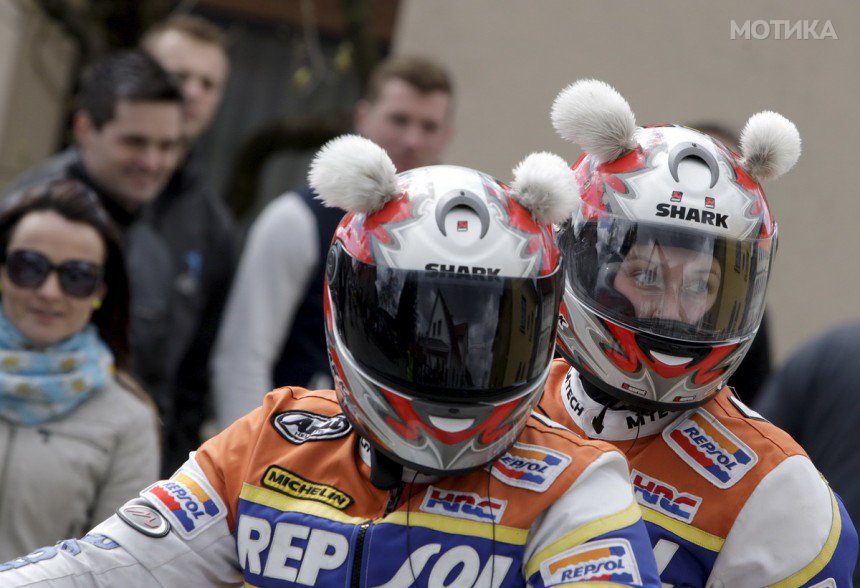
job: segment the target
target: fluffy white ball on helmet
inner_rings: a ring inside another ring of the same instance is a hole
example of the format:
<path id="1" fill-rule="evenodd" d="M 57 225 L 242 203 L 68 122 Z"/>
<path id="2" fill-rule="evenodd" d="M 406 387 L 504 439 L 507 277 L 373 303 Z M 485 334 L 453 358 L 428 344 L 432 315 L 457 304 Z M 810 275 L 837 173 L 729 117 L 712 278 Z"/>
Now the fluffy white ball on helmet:
<path id="1" fill-rule="evenodd" d="M 635 117 L 627 101 L 610 85 L 599 80 L 588 79 L 577 81 L 561 91 L 552 105 L 551 118 L 554 128 L 561 137 L 580 146 L 583 150 L 601 163 L 615 160 L 625 152 L 636 147 L 635 135 L 636 127 Z"/>
<path id="2" fill-rule="evenodd" d="M 579 193 L 574 175 L 568 164 L 559 156 L 546 152 L 538 152 L 528 156 L 513 169 L 514 179 L 512 185 L 515 199 L 532 213 L 535 219 L 540 223 L 560 223 L 568 219 L 579 201 Z"/>
<path id="3" fill-rule="evenodd" d="M 344 135 L 327 142 L 315 155 L 308 174 L 309 183 L 325 206 L 342 209 L 350 212 L 371 213 L 380 209 L 397 195 L 396 168 L 384 149 L 367 139 L 356 135 Z"/>
<path id="4" fill-rule="evenodd" d="M 798 161 L 801 151 L 801 138 L 795 125 L 780 114 L 770 111 L 764 111 L 751 116 L 741 133 L 740 144 L 743 168 L 757 181 L 775 179 L 789 171 Z"/>

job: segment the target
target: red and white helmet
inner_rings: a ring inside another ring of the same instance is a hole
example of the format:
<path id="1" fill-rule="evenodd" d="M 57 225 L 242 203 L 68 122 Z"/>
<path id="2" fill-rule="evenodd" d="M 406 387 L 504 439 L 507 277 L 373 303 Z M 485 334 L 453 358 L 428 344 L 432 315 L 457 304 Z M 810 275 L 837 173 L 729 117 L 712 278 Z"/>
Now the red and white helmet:
<path id="1" fill-rule="evenodd" d="M 347 418 L 374 447 L 401 464 L 422 472 L 452 474 L 475 469 L 497 458 L 514 442 L 542 391 L 554 352 L 558 311 L 565 282 L 551 224 L 569 217 L 577 200 L 572 172 L 562 159 L 547 153 L 529 155 L 516 169 L 512 189 L 475 169 L 443 165 L 419 168 L 397 175 L 393 164 L 382 148 L 359 136 L 344 136 L 330 142 L 317 153 L 308 178 L 324 204 L 349 211 L 336 230 L 326 263 L 325 314 L 329 356 L 338 398 Z"/>
<path id="2" fill-rule="evenodd" d="M 588 383 L 628 405 L 646 409 L 679 410 L 698 406 L 713 396 L 741 362 L 758 328 L 764 310 L 766 286 L 776 245 L 777 227 L 758 181 L 779 177 L 795 164 L 800 154 L 800 138 L 793 123 L 773 112 L 760 112 L 749 119 L 742 134 L 740 156 L 706 134 L 677 125 L 638 127 L 628 104 L 611 86 L 595 80 L 582 80 L 561 91 L 553 106 L 552 121 L 560 136 L 579 145 L 585 153 L 573 169 L 582 200 L 570 219 L 557 229 L 557 237 L 566 261 L 566 286 L 559 330 L 559 350 Z"/>

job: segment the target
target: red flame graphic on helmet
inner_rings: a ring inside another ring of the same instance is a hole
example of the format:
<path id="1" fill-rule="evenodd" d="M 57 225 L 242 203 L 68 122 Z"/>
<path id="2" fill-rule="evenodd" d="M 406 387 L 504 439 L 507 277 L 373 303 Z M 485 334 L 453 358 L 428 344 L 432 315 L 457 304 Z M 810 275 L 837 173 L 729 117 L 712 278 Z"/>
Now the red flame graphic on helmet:
<path id="1" fill-rule="evenodd" d="M 703 386 L 714 381 L 724 374 L 725 366 L 716 368 L 727 356 L 737 348 L 737 344 L 713 347 L 706 356 L 697 361 L 693 361 L 680 365 L 668 365 L 655 360 L 637 344 L 634 332 L 607 321 L 602 321 L 620 347 L 621 351 L 610 348 L 604 348 L 605 354 L 622 370 L 629 373 L 634 373 L 639 370 L 642 363 L 646 365 L 655 373 L 663 378 L 670 379 L 686 376 L 692 376 L 693 383 L 698 386 Z"/>
<path id="2" fill-rule="evenodd" d="M 389 202 L 380 210 L 372 214 L 349 213 L 342 219 L 335 232 L 334 240 L 340 240 L 351 255 L 362 262 L 370 264 L 374 263 L 372 244 L 374 240 L 384 245 L 392 244 L 393 238 L 387 227 L 391 223 L 400 223 L 405 220 L 415 217 L 414 202 L 408 194 L 404 192 L 395 199 Z M 537 223 L 529 210 L 512 198 L 506 185 L 485 179 L 484 186 L 487 193 L 500 202 L 507 213 L 509 226 L 530 237 L 526 252 L 531 255 L 538 255 L 540 260 L 540 276 L 548 275 L 555 271 L 559 263 L 560 253 L 553 236 L 551 226 Z"/>
<path id="3" fill-rule="evenodd" d="M 385 226 L 390 223 L 396 223 L 413 217 L 412 202 L 406 194 L 402 194 L 384 206 L 381 210 L 369 215 L 358 213 L 347 213 L 339 224 L 335 232 L 334 240 L 340 240 L 351 255 L 364 263 L 374 264 L 371 244 L 373 239 L 385 244 L 390 244 L 393 239 Z"/>
<path id="4" fill-rule="evenodd" d="M 590 212 L 585 220 L 594 220 L 605 211 L 604 193 L 607 185 L 616 192 L 622 194 L 628 194 L 627 186 L 615 175 L 639 171 L 645 168 L 651 151 L 663 144 L 663 136 L 659 128 L 674 125 L 645 125 L 652 132 L 641 138 L 646 142 L 613 161 L 604 163 L 596 166 L 583 154 L 573 167 L 582 196 L 583 210 Z M 772 237 L 775 227 L 774 222 L 761 187 L 740 165 L 741 156 L 723 145 L 718 141 L 713 142 L 724 156 L 724 160 L 733 170 L 736 183 L 752 196 L 752 202 L 746 214 L 752 217 L 758 217 L 762 219 L 758 235 L 762 238 Z"/>
<path id="5" fill-rule="evenodd" d="M 434 438 L 448 445 L 455 445 L 476 437 L 484 445 L 492 444 L 511 429 L 512 425 L 508 418 L 527 397 L 517 399 L 493 408 L 488 418 L 474 426 L 463 431 L 451 432 L 441 430 L 424 421 L 415 410 L 410 401 L 385 389 L 381 390 L 398 419 L 386 415 L 386 422 L 399 435 L 408 440 L 415 440 L 419 438 L 422 431 Z"/>
<path id="6" fill-rule="evenodd" d="M 498 199 L 502 204 L 508 215 L 510 226 L 529 236 L 527 251 L 528 255 L 538 255 L 541 261 L 540 275 L 549 275 L 558 267 L 560 254 L 549 225 L 542 225 L 536 222 L 531 212 L 510 196 L 507 186 L 501 185 L 505 190 L 505 194 L 501 195 L 492 185 L 485 181 L 484 186 L 489 195 Z"/>
<path id="7" fill-rule="evenodd" d="M 628 194 L 627 186 L 614 174 L 634 172 L 645 168 L 647 161 L 647 151 L 643 151 L 642 148 L 636 148 L 614 161 L 601 164 L 595 167 L 590 161 L 584 161 L 587 155 L 583 155 L 574 165 L 575 176 L 580 187 L 583 211 L 591 211 L 586 220 L 596 220 L 600 214 L 606 212 L 604 196 L 607 185 L 614 191 L 620 194 Z"/>

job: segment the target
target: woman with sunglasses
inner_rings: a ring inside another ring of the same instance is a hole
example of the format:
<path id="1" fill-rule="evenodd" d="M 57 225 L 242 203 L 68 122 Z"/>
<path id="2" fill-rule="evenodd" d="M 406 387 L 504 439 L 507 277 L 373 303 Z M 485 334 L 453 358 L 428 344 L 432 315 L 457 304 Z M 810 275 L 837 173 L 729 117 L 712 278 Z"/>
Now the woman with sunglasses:
<path id="1" fill-rule="evenodd" d="M 157 421 L 154 407 L 124 373 L 129 361 L 128 326 L 128 285 L 118 233 L 94 194 L 80 182 L 67 180 L 34 187 L 0 211 L 0 562 L 52 543 L 60 536 L 79 536 L 155 479 L 159 471 Z"/>

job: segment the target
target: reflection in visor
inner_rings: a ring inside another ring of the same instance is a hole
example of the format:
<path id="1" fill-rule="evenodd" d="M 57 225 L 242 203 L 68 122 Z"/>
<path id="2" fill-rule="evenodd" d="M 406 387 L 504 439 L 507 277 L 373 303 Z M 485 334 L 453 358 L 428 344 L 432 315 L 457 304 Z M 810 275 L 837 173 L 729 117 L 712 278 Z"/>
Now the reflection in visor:
<path id="1" fill-rule="evenodd" d="M 567 268 L 569 284 L 577 298 L 600 315 L 625 326 L 655 335 L 691 342 L 727 342 L 750 335 L 758 327 L 764 308 L 764 298 L 771 260 L 771 239 L 731 239 L 643 223 L 638 224 L 616 219 L 612 221 L 586 222 L 562 231 L 559 241 L 568 261 Z"/>
<path id="2" fill-rule="evenodd" d="M 562 271 L 540 278 L 516 278 L 395 269 L 369 265 L 352 258 L 339 245 L 332 250 L 335 266 L 330 269 L 329 286 L 333 297 L 335 326 L 345 346 L 364 369 L 386 384 L 435 399 L 462 400 L 514 398 L 543 374 L 553 354 L 556 321 L 563 285 Z"/>

